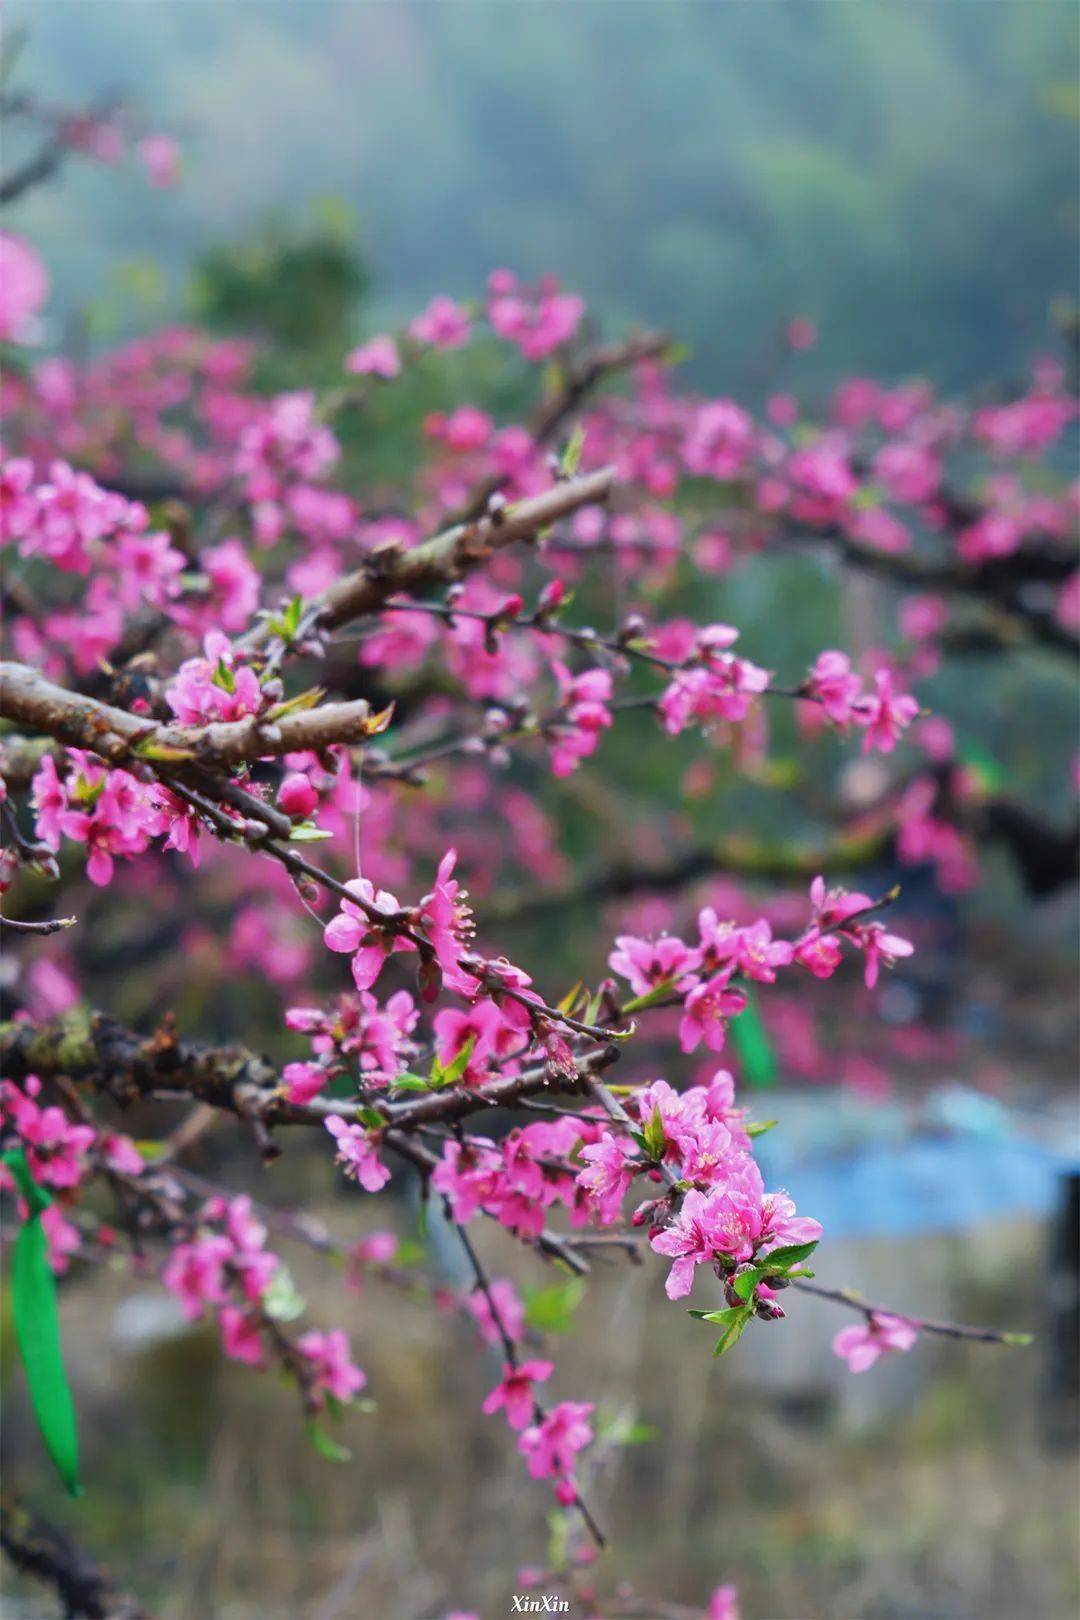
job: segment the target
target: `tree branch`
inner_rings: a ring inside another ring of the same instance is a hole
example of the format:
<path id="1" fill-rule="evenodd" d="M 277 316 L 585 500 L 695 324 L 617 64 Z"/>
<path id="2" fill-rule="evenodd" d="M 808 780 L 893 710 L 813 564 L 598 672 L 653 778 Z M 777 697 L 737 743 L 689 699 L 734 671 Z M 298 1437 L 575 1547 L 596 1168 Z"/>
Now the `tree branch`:
<path id="1" fill-rule="evenodd" d="M 568 367 L 560 385 L 547 399 L 541 400 L 528 429 L 536 444 L 545 445 L 551 443 L 560 429 L 595 388 L 608 378 L 646 360 L 658 358 L 670 348 L 671 338 L 664 333 L 647 333 L 618 344 L 604 345 L 586 353 Z M 482 515 L 491 497 L 500 488 L 500 478 L 493 477 L 483 481 L 454 515 L 452 522 L 470 522 Z"/>
<path id="2" fill-rule="evenodd" d="M 1017 1347 L 1030 1343 L 1030 1335 L 926 1319 L 895 1310 L 889 1307 L 869 1304 L 851 1291 L 839 1289 L 831 1289 L 801 1279 L 793 1279 L 791 1286 L 799 1291 L 816 1296 L 831 1303 L 842 1305 L 861 1314 L 870 1322 L 877 1316 L 890 1315 L 908 1323 L 919 1331 L 938 1336 Z"/>
<path id="3" fill-rule="evenodd" d="M 80 1617 L 90 1620 L 150 1620 L 150 1614 L 135 1597 L 117 1588 L 107 1569 L 100 1565 L 63 1531 L 31 1511 L 16 1496 L 6 1493 L 0 1501 L 0 1545 L 15 1568 L 54 1587 L 69 1620 Z"/>
<path id="4" fill-rule="evenodd" d="M 450 583 L 493 553 L 516 542 L 534 539 L 546 528 L 583 507 L 606 501 L 614 484 L 614 469 L 608 467 L 574 480 L 557 483 L 548 490 L 473 521 L 457 524 L 410 550 L 389 547 L 374 553 L 368 565 L 337 581 L 310 604 L 304 614 L 305 629 L 331 630 L 377 609 L 397 593 L 416 593 L 440 584 Z M 235 643 L 238 653 L 249 654 L 262 648 L 273 634 L 265 620 Z"/>
<path id="5" fill-rule="evenodd" d="M 8 661 L 0 663 L 0 715 L 71 746 L 87 749 L 114 763 L 140 756 L 152 762 L 194 762 L 233 766 L 265 757 L 359 741 L 372 732 L 371 710 L 366 700 L 326 704 L 273 717 L 252 715 L 236 721 L 191 727 L 163 724 L 55 685 L 26 665 Z"/>
<path id="6" fill-rule="evenodd" d="M 1080 650 L 1080 640 L 1057 621 L 1052 612 L 1023 600 L 1024 589 L 1033 583 L 1062 584 L 1077 567 L 1076 554 L 1063 547 L 1024 547 L 1012 556 L 971 567 L 960 561 L 933 562 L 909 553 L 883 553 L 861 544 L 834 528 L 811 533 L 801 528 L 781 535 L 790 544 L 816 543 L 831 546 L 845 565 L 906 588 L 952 595 L 964 595 L 998 610 L 1046 648 L 1076 658 Z"/>
<path id="7" fill-rule="evenodd" d="M 77 920 L 76 916 L 38 920 L 24 920 L 0 915 L 0 933 L 5 928 L 17 933 L 46 936 L 65 930 L 75 925 Z"/>
<path id="8" fill-rule="evenodd" d="M 0 178 L 0 205 L 6 205 L 16 200 L 29 189 L 51 178 L 60 167 L 69 151 L 69 144 L 61 140 L 49 139 L 37 153 L 7 175 Z"/>
<path id="9" fill-rule="evenodd" d="M 209 1044 L 179 1039 L 168 1019 L 153 1035 L 144 1036 L 102 1013 L 73 1012 L 37 1025 L 18 1020 L 0 1024 L 0 1069 L 7 1078 L 21 1082 L 29 1073 L 45 1077 L 67 1076 L 107 1094 L 122 1107 L 141 1100 L 183 1095 L 250 1121 L 256 1116 L 265 1127 L 284 1125 L 322 1126 L 329 1115 L 350 1109 L 343 1099 L 317 1098 L 303 1105 L 288 1102 L 281 1090 L 281 1076 L 272 1061 L 243 1046 Z M 514 1107 L 519 1101 L 552 1088 L 553 1083 L 546 1063 L 474 1088 L 450 1087 L 404 1103 L 384 1105 L 390 1144 L 423 1126 L 453 1123 L 476 1113 Z M 605 1047 L 578 1060 L 581 1080 L 602 1071 L 612 1060 L 612 1048 Z M 567 1080 L 566 1089 L 572 1091 L 578 1082 Z"/>

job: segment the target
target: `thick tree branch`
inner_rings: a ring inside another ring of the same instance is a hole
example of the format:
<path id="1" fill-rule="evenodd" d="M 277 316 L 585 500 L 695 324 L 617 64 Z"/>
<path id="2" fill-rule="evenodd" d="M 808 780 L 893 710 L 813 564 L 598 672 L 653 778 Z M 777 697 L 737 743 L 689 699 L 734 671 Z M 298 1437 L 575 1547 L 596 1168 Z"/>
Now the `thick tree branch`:
<path id="1" fill-rule="evenodd" d="M 1024 634 L 1048 649 L 1076 658 L 1080 652 L 1080 640 L 1056 620 L 1052 612 L 1025 599 L 1025 592 L 1033 585 L 1050 586 L 1062 584 L 1077 567 L 1076 551 L 1062 547 L 1022 547 L 1015 555 L 974 566 L 958 560 L 933 561 L 908 553 L 884 553 L 863 545 L 836 529 L 813 532 L 800 527 L 782 537 L 791 544 L 815 543 L 829 545 L 845 565 L 902 587 L 940 594 L 966 596 L 1002 614 Z"/>
<path id="2" fill-rule="evenodd" d="M 184 1096 L 267 1127 L 283 1125 L 322 1126 L 329 1115 L 350 1110 L 342 1099 L 317 1098 L 302 1105 L 286 1101 L 278 1069 L 270 1060 L 245 1047 L 180 1040 L 167 1020 L 155 1034 L 146 1037 L 101 1013 L 74 1012 L 35 1026 L 21 1020 L 0 1024 L 0 1072 L 18 1082 L 31 1073 L 44 1077 L 66 1076 L 106 1094 L 123 1107 L 137 1101 Z M 403 1103 L 382 1105 L 389 1127 L 386 1138 L 401 1137 L 423 1126 L 451 1124 L 476 1113 L 514 1107 L 523 1099 L 555 1088 L 547 1064 L 542 1064 L 475 1088 L 451 1087 Z M 606 1047 L 578 1060 L 581 1077 L 599 1073 L 612 1061 L 613 1049 Z M 564 1089 L 572 1091 L 578 1082 L 567 1080 Z"/>
<path id="3" fill-rule="evenodd" d="M 1080 826 L 1075 819 L 1070 826 L 1062 827 L 1054 824 L 1034 810 L 1007 797 L 997 796 L 985 802 L 975 816 L 976 834 L 986 841 L 997 841 L 1004 845 L 1016 865 L 1026 892 L 1034 898 L 1042 898 L 1075 883 L 1080 875 Z"/>
<path id="4" fill-rule="evenodd" d="M 241 720 L 194 727 L 163 724 L 57 686 L 26 665 L 7 661 L 0 663 L 0 715 L 70 746 L 86 749 L 115 764 L 133 757 L 168 763 L 193 762 L 233 766 L 260 758 L 359 741 L 372 732 L 371 708 L 365 700 L 328 704 L 271 717 L 249 716 Z"/>
<path id="5" fill-rule="evenodd" d="M 462 574 L 497 551 L 517 542 L 535 539 L 548 527 L 583 507 L 606 501 L 614 483 L 614 470 L 608 467 L 574 480 L 557 483 L 548 490 L 470 522 L 457 524 L 409 551 L 393 547 L 376 552 L 366 566 L 340 579 L 304 610 L 305 629 L 329 630 L 376 610 L 397 593 L 413 594 L 457 580 Z M 249 654 L 263 647 L 273 634 L 265 620 L 236 643 L 237 652 Z"/>
<path id="6" fill-rule="evenodd" d="M 0 1541 L 7 1556 L 17 1570 L 51 1585 L 63 1605 L 67 1620 L 150 1620 L 149 1613 L 135 1597 L 117 1588 L 108 1570 L 100 1565 L 63 1531 L 31 1511 L 15 1496 L 6 1492 L 0 1502 Z"/>
<path id="7" fill-rule="evenodd" d="M 47 737 L 25 737 L 13 733 L 0 738 L 0 775 L 6 783 L 9 794 L 28 789 L 45 755 L 50 753 L 57 758 L 61 753 L 60 746 Z"/>

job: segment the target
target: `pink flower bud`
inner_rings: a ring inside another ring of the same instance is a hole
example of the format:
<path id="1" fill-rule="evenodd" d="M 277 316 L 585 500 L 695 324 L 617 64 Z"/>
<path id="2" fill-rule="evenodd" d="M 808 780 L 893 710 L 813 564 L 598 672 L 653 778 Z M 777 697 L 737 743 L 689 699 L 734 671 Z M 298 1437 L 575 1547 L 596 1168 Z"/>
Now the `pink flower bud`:
<path id="1" fill-rule="evenodd" d="M 313 814 L 318 804 L 318 796 L 306 775 L 298 772 L 287 776 L 282 783 L 277 796 L 277 806 L 293 820 L 306 820 Z"/>

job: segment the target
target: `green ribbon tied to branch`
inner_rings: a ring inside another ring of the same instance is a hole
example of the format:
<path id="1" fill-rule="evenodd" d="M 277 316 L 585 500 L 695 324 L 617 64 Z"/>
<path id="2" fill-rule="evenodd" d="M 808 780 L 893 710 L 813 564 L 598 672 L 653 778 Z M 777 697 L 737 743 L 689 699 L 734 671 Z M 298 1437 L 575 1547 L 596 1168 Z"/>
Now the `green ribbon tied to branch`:
<path id="1" fill-rule="evenodd" d="M 11 1270 L 12 1308 L 16 1337 L 27 1380 L 33 1411 L 47 1451 L 65 1487 L 73 1497 L 83 1494 L 78 1477 L 78 1443 L 76 1414 L 62 1356 L 55 1278 L 48 1259 L 48 1239 L 40 1216 L 53 1200 L 34 1179 L 22 1147 L 0 1155 L 15 1179 L 20 1194 L 29 1207 L 15 1243 Z"/>
<path id="2" fill-rule="evenodd" d="M 752 993 L 747 990 L 747 1003 L 743 1012 L 733 1019 L 730 1026 L 734 1046 L 740 1063 L 740 1076 L 748 1086 L 756 1089 L 767 1088 L 777 1084 L 778 1069 L 775 1051 L 761 1019 L 760 1013 Z"/>

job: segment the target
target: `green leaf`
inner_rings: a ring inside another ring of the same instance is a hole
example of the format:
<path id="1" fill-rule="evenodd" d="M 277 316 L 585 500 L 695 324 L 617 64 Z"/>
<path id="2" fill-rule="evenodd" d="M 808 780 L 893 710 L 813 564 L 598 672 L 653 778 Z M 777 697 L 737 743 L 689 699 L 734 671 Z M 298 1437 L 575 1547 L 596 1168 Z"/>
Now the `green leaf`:
<path id="1" fill-rule="evenodd" d="M 625 1445 L 647 1444 L 658 1438 L 660 1431 L 656 1426 L 641 1421 L 632 1423 L 626 1430 L 618 1434 L 618 1443 Z"/>
<path id="2" fill-rule="evenodd" d="M 735 1277 L 732 1286 L 736 1296 L 747 1304 L 752 1301 L 757 1285 L 766 1274 L 766 1269 L 763 1265 L 751 1268 Z"/>
<path id="3" fill-rule="evenodd" d="M 975 740 L 963 739 L 957 752 L 959 760 L 976 779 L 983 790 L 990 793 L 1002 791 L 1005 779 L 1004 773 L 1000 764 L 991 752 Z"/>
<path id="4" fill-rule="evenodd" d="M 578 424 L 563 454 L 561 465 L 561 471 L 566 478 L 574 477 L 579 468 L 586 435 L 584 427 Z"/>
<path id="5" fill-rule="evenodd" d="M 692 1318 L 720 1325 L 728 1325 L 743 1314 L 743 1307 L 739 1306 L 710 1311 L 691 1309 L 688 1313 Z"/>
<path id="6" fill-rule="evenodd" d="M 66 1489 L 75 1497 L 82 1494 L 78 1478 L 78 1441 L 75 1409 L 63 1362 L 54 1274 L 49 1266 L 47 1237 L 40 1218 L 52 1198 L 34 1181 L 21 1148 L 3 1155 L 3 1161 L 11 1170 L 29 1210 L 15 1244 L 12 1266 L 12 1308 L 16 1337 L 27 1380 L 32 1408 L 47 1450 Z"/>
<path id="7" fill-rule="evenodd" d="M 302 823 L 293 826 L 289 835 L 289 842 L 307 843 L 326 840 L 332 837 L 332 831 L 319 827 L 311 821 Z"/>
<path id="8" fill-rule="evenodd" d="M 196 757 L 192 750 L 156 741 L 152 738 L 146 738 L 136 744 L 133 751 L 139 758 L 154 762 L 175 763 L 191 760 Z"/>
<path id="9" fill-rule="evenodd" d="M 395 1091 L 413 1092 L 420 1092 L 427 1093 L 431 1088 L 428 1080 L 420 1076 L 408 1072 L 404 1072 L 393 1080 L 393 1087 Z"/>
<path id="10" fill-rule="evenodd" d="M 367 1127 L 373 1130 L 380 1130 L 385 1128 L 388 1122 L 385 1116 L 376 1109 L 367 1105 L 362 1105 L 356 1108 L 356 1118 Z"/>
<path id="11" fill-rule="evenodd" d="M 326 1460 L 337 1463 L 345 1463 L 351 1460 L 352 1454 L 350 1450 L 333 1439 L 322 1427 L 317 1418 L 311 1418 L 306 1425 L 307 1433 L 316 1452 Z"/>
<path id="12" fill-rule="evenodd" d="M 779 1122 L 776 1118 L 771 1120 L 760 1122 L 748 1122 L 745 1126 L 748 1137 L 755 1138 L 764 1134 L 776 1127 Z"/>
<path id="13" fill-rule="evenodd" d="M 584 1009 L 581 1021 L 594 1026 L 601 1010 L 603 997 L 601 991 L 597 991 L 588 1001 Z"/>
<path id="14" fill-rule="evenodd" d="M 261 1297 L 261 1303 L 266 1313 L 272 1320 L 286 1322 L 297 1319 L 305 1310 L 305 1301 L 298 1291 L 294 1280 L 287 1266 L 280 1261 Z"/>
<path id="15" fill-rule="evenodd" d="M 565 1015 L 569 1015 L 576 1000 L 582 989 L 582 982 L 579 978 L 574 985 L 561 999 L 556 1005 L 556 1010 Z"/>
<path id="16" fill-rule="evenodd" d="M 69 795 L 81 808 L 89 810 L 95 806 L 104 792 L 108 776 L 103 776 L 95 782 L 90 782 L 83 773 L 79 771 L 74 788 Z"/>
<path id="17" fill-rule="evenodd" d="M 675 980 L 670 978 L 662 981 L 643 994 L 623 1004 L 621 1009 L 624 1016 L 652 1007 L 666 998 L 673 991 L 675 984 Z"/>
<path id="18" fill-rule="evenodd" d="M 572 1277 L 565 1281 L 530 1290 L 525 1295 L 526 1310 L 525 1317 L 528 1326 L 538 1331 L 564 1334 L 571 1331 L 574 1325 L 573 1316 L 584 1295 L 585 1287 L 582 1278 Z"/>
<path id="19" fill-rule="evenodd" d="M 433 1061 L 430 1078 L 430 1086 L 436 1090 L 456 1084 L 464 1074 L 476 1043 L 476 1034 L 470 1034 L 459 1051 L 448 1065 L 444 1066 L 436 1057 Z"/>
<path id="20" fill-rule="evenodd" d="M 730 1026 L 733 1042 L 739 1059 L 741 1076 L 751 1088 L 766 1088 L 775 1085 L 777 1080 L 777 1065 L 774 1049 L 762 1023 L 755 999 L 748 991 L 747 1004 L 742 1013 L 732 1019 Z"/>
<path id="21" fill-rule="evenodd" d="M 368 737 L 379 735 L 387 730 L 395 712 L 395 704 L 392 700 L 381 710 L 373 714 L 364 723 L 364 735 Z"/>
<path id="22" fill-rule="evenodd" d="M 315 708 L 325 695 L 325 688 L 317 686 L 306 690 L 292 698 L 274 705 L 268 712 L 266 718 L 271 721 L 275 721 L 285 716 L 301 712 L 305 712 Z"/>
<path id="23" fill-rule="evenodd" d="M 294 639 L 299 627 L 303 606 L 302 596 L 294 595 L 282 613 L 268 617 L 268 627 L 272 633 L 288 643 Z"/>
<path id="24" fill-rule="evenodd" d="M 818 1246 L 818 1240 L 802 1244 L 790 1245 L 778 1248 L 763 1257 L 763 1269 L 772 1274 L 785 1273 L 811 1256 Z"/>
<path id="25" fill-rule="evenodd" d="M 643 1145 L 650 1159 L 657 1162 L 661 1159 L 666 1143 L 666 1137 L 662 1114 L 659 1105 L 655 1105 L 651 1119 L 647 1123 L 642 1134 Z"/>
<path id="26" fill-rule="evenodd" d="M 1011 1347 L 1024 1347 L 1028 1346 L 1034 1342 L 1034 1337 L 1031 1333 L 1010 1332 L 1002 1335 L 1002 1342 Z"/>
<path id="27" fill-rule="evenodd" d="M 741 1311 L 737 1311 L 736 1315 L 715 1345 L 713 1353 L 714 1357 L 722 1356 L 732 1349 L 742 1335 L 753 1314 L 752 1306 L 745 1306 Z"/>

